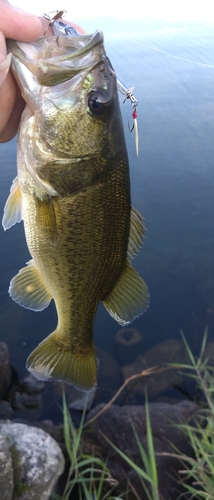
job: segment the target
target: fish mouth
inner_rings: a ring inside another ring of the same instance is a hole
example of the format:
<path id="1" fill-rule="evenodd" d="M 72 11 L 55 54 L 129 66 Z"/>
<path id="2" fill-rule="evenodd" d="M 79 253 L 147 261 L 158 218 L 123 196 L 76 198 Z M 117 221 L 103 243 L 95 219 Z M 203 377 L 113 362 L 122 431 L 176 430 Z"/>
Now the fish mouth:
<path id="1" fill-rule="evenodd" d="M 93 69 L 104 55 L 106 55 L 103 43 L 104 39 L 102 31 L 98 30 L 93 34 L 76 36 L 70 35 L 64 35 L 48 37 L 43 37 L 39 39 L 31 44 L 27 44 L 20 42 L 16 42 L 13 40 L 7 40 L 8 49 L 12 52 L 13 56 L 26 66 L 31 72 L 35 74 L 40 85 L 49 86 L 54 86 L 65 81 L 70 79 L 77 74 L 81 72 Z"/>

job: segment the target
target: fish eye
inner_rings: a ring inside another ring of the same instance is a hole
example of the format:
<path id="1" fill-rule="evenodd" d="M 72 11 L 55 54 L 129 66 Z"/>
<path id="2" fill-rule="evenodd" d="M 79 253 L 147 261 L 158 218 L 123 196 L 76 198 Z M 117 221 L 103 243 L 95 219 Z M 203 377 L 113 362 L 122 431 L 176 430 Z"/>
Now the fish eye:
<path id="1" fill-rule="evenodd" d="M 107 96 L 104 92 L 98 91 L 93 91 L 89 94 L 88 99 L 88 105 L 90 110 L 92 114 L 98 116 L 104 114 L 109 104 L 109 96 Z"/>

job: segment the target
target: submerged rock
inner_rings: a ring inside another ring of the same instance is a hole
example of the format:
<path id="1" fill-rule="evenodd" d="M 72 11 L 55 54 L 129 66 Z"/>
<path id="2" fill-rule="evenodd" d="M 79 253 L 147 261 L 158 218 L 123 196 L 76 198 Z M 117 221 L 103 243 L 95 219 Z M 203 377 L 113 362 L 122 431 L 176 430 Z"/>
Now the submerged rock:
<path id="1" fill-rule="evenodd" d="M 58 478 L 62 473 L 64 469 L 64 458 L 60 448 L 53 438 L 41 429 L 19 423 L 0 423 L 0 436 L 4 444 L 4 448 L 1 455 L 2 464 L 8 462 L 7 475 L 13 475 L 13 489 L 11 497 L 1 497 L 1 500 L 35 500 L 48 500 Z M 4 477 L 0 483 L 0 491 L 3 492 L 3 483 Z M 12 468 L 10 467 L 12 461 Z"/>
<path id="2" fill-rule="evenodd" d="M 39 380 L 33 375 L 30 373 L 27 374 L 27 375 L 19 385 L 19 391 L 29 395 L 36 394 L 41 394 L 45 386 L 44 382 L 43 382 Z"/>
<path id="3" fill-rule="evenodd" d="M 144 403 L 145 391 L 146 388 L 150 398 L 157 397 L 159 394 L 176 386 L 182 385 L 183 379 L 179 370 L 174 367 L 170 368 L 166 365 L 173 363 L 189 363 L 189 358 L 185 347 L 182 341 L 174 339 L 168 339 L 157 344 L 151 349 L 136 357 L 135 361 L 132 363 L 122 367 L 122 371 L 125 379 L 149 369 L 154 366 L 157 369 L 151 375 L 141 377 L 131 385 L 128 388 L 128 393 L 126 390 L 126 404 L 140 404 Z"/>
<path id="4" fill-rule="evenodd" d="M 11 418 L 13 414 L 13 410 L 9 402 L 5 401 L 6 400 L 1 400 L 0 403 L 0 419 L 9 419 Z"/>
<path id="5" fill-rule="evenodd" d="M 100 348 L 96 348 L 96 352 L 99 363 L 97 377 L 97 388 L 95 400 L 95 404 L 98 404 L 102 402 L 108 402 L 112 398 L 123 383 L 123 375 L 120 367 L 111 354 L 105 350 Z"/>
<path id="6" fill-rule="evenodd" d="M 13 392 L 11 397 L 11 401 L 13 409 L 17 411 L 18 410 L 20 411 L 25 409 L 29 409 L 42 408 L 42 393 L 45 387 L 45 384 L 37 379 L 32 374 L 28 374 L 17 386 Z"/>
<path id="7" fill-rule="evenodd" d="M 144 448 L 147 449 L 146 415 L 144 406 L 128 406 L 120 407 L 116 405 L 112 405 L 108 410 L 87 427 L 90 437 L 98 447 L 102 450 L 103 460 L 107 459 L 107 466 L 109 467 L 112 477 L 119 482 L 119 486 L 114 490 L 114 495 L 120 495 L 126 491 L 128 478 L 138 494 L 141 500 L 147 500 L 147 496 L 138 475 L 119 455 L 107 442 L 103 436 L 102 433 L 117 447 L 140 467 L 143 468 L 138 445 L 131 426 L 132 423 Z M 174 452 L 169 444 L 172 443 L 183 453 L 187 453 L 190 457 L 192 452 L 185 434 L 173 424 L 184 423 L 189 419 L 198 408 L 195 403 L 187 401 L 183 401 L 177 404 L 172 405 L 165 403 L 150 403 L 149 407 L 151 424 L 152 428 L 155 452 L 160 454 L 156 456 L 159 481 L 159 490 L 160 498 L 173 500 L 177 500 L 179 494 L 182 490 L 177 484 L 174 478 L 176 477 L 181 466 L 180 461 L 170 456 L 165 456 L 163 452 L 170 453 Z M 90 411 L 87 417 L 87 422 L 98 413 L 104 406 L 102 404 Z M 130 489 L 128 496 L 128 500 L 136 500 L 135 493 Z"/>
<path id="8" fill-rule="evenodd" d="M 208 342 L 206 347 L 205 350 L 204 355 L 204 359 L 208 359 L 208 365 L 209 365 L 213 366 L 214 362 L 214 341 L 210 341 L 212 342 Z"/>
<path id="9" fill-rule="evenodd" d="M 62 400 L 63 391 L 65 393 L 67 406 L 70 409 L 78 411 L 83 411 L 85 408 L 87 412 L 91 409 L 96 395 L 96 387 L 89 391 L 82 391 L 77 389 L 71 385 L 60 382 L 54 382 L 53 386 L 54 388 L 54 396 L 61 404 Z"/>
<path id="10" fill-rule="evenodd" d="M 28 373 L 21 381 L 18 380 L 15 385 L 6 396 L 10 403 L 14 412 L 14 417 L 17 417 L 21 419 L 31 420 L 37 419 L 42 417 L 53 404 L 53 399 L 52 395 L 53 389 L 51 384 L 47 384 L 37 379 L 33 375 Z"/>
<path id="11" fill-rule="evenodd" d="M 65 392 L 67 404 L 70 410 L 82 411 L 86 404 L 86 411 L 89 411 L 93 406 L 98 404 L 101 402 L 108 402 L 114 395 L 122 384 L 123 382 L 123 377 L 121 369 L 118 364 L 110 353 L 100 348 L 96 348 L 98 370 L 97 368 L 97 385 L 90 391 L 82 391 L 75 389 L 71 384 L 63 384 L 60 382 L 53 382 L 54 397 L 61 405 L 63 391 Z"/>
<path id="12" fill-rule="evenodd" d="M 143 338 L 140 332 L 135 328 L 130 328 L 126 327 L 117 331 L 114 344 L 114 350 L 113 354 L 120 364 L 124 364 L 128 363 L 134 359 L 138 355 L 142 348 Z"/>
<path id="13" fill-rule="evenodd" d="M 10 362 L 9 353 L 7 345 L 5 342 L 0 342 L 0 398 L 3 398 L 2 397 L 7 390 L 10 384 L 11 373 Z"/>
<path id="14" fill-rule="evenodd" d="M 18 391 L 16 392 L 15 392 L 13 396 L 12 403 L 13 408 L 15 411 L 19 411 L 29 409 L 38 409 L 42 408 L 42 396 L 37 394 L 30 395 L 25 393 L 21 393 Z"/>

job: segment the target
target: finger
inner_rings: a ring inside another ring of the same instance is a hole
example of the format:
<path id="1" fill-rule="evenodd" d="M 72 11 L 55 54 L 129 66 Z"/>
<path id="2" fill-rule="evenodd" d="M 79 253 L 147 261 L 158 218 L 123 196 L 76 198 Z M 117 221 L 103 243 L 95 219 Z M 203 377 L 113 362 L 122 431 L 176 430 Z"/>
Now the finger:
<path id="1" fill-rule="evenodd" d="M 24 106 L 20 93 L 9 69 L 10 55 L 6 56 L 7 52 L 5 41 L 3 34 L 0 31 L 0 110 L 1 108 L 0 117 L 0 142 L 5 142 L 13 137 L 16 133 L 19 119 Z"/>
<path id="2" fill-rule="evenodd" d="M 8 55 L 7 57 L 7 52 L 5 40 L 4 36 L 0 31 L 0 89 L 2 85 L 6 78 L 10 67 L 11 55 Z"/>
<path id="3" fill-rule="evenodd" d="M 6 38 L 12 38 L 16 40 L 24 41 L 29 42 L 35 40 L 40 37 L 43 33 L 43 24 L 40 18 L 37 17 L 30 13 L 21 10 L 8 4 L 7 0 L 1 0 L 0 3 L 1 10 L 0 23 L 0 32 L 1 30 Z"/>
<path id="4" fill-rule="evenodd" d="M 11 74 L 9 74 L 6 83 L 8 91 L 9 100 L 6 101 L 7 91 L 4 91 L 4 101 L 2 98 L 2 103 L 1 107 L 2 111 L 0 121 L 0 142 L 3 143 L 9 141 L 16 135 L 21 117 L 23 111 L 26 103 L 21 96 L 20 90 L 18 87 Z M 1 94 L 0 96 L 0 102 L 1 100 Z"/>
<path id="5" fill-rule="evenodd" d="M 0 89 L 6 78 L 10 68 L 11 58 L 12 55 L 10 54 L 8 54 L 6 58 L 0 52 Z"/>

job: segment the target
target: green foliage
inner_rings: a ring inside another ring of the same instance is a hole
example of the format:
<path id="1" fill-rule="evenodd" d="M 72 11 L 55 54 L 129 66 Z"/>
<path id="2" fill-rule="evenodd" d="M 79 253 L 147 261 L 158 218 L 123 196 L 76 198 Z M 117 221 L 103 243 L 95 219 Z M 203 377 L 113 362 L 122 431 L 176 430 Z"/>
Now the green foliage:
<path id="1" fill-rule="evenodd" d="M 79 500 L 122 500 L 119 498 L 109 496 L 117 483 L 111 476 L 106 464 L 99 458 L 97 458 L 92 455 L 84 454 L 82 451 L 81 440 L 85 415 L 85 411 L 83 411 L 79 429 L 75 429 L 66 402 L 65 394 L 63 394 L 63 415 L 64 421 L 63 425 L 64 431 L 64 440 L 70 464 L 67 478 L 62 497 L 52 492 L 52 500 L 69 500 L 75 487 L 78 489 L 78 496 Z M 104 486 L 107 482 L 111 487 L 108 493 L 103 493 Z"/>
<path id="2" fill-rule="evenodd" d="M 182 465 L 180 473 L 185 491 L 179 498 L 202 500 L 214 500 L 214 378 L 213 374 L 214 368 L 208 365 L 208 360 L 204 356 L 207 339 L 207 329 L 204 335 L 200 354 L 198 358 L 194 357 L 183 333 L 181 334 L 190 359 L 190 364 L 172 365 L 180 369 L 187 375 L 195 380 L 196 385 L 203 396 L 203 400 L 200 411 L 196 415 L 193 422 L 176 426 L 185 433 L 194 453 L 194 458 L 182 454 L 172 445 L 174 451 L 171 455 L 179 459 Z M 51 495 L 53 500 L 69 500 L 74 487 L 78 487 L 79 500 L 122 500 L 122 498 L 110 496 L 115 484 L 105 463 L 100 459 L 90 455 L 83 454 L 81 448 L 81 438 L 85 413 L 83 413 L 79 429 L 75 429 L 66 404 L 65 397 L 63 395 L 64 435 L 66 448 L 70 463 L 69 473 L 62 498 L 55 494 Z M 145 409 L 146 413 L 147 451 L 143 447 L 133 423 L 132 428 L 139 449 L 139 453 L 142 461 L 142 467 L 138 466 L 105 436 L 103 436 L 109 444 L 138 475 L 149 500 L 160 500 L 160 495 L 158 491 L 158 477 L 155 452 L 153 442 L 148 400 L 146 395 Z M 112 487 L 108 493 L 103 493 L 105 483 L 109 483 Z M 137 500 L 141 499 L 128 480 L 129 484 L 134 492 Z M 126 495 L 124 499 L 129 499 Z"/>
<path id="3" fill-rule="evenodd" d="M 180 455 L 183 466 L 181 473 L 184 478 L 182 483 L 185 487 L 187 494 L 184 498 L 214 500 L 214 396 L 214 386 L 213 367 L 208 366 L 208 359 L 204 359 L 204 355 L 207 339 L 207 329 L 205 332 L 199 357 L 195 358 L 182 332 L 182 337 L 192 365 L 180 365 L 181 368 L 189 371 L 189 376 L 195 379 L 196 383 L 203 394 L 205 401 L 202 408 L 196 415 L 192 424 L 182 424 L 178 426 L 186 435 L 194 451 L 194 458 L 182 455 L 178 452 L 178 459 Z"/>
<path id="4" fill-rule="evenodd" d="M 106 440 L 112 447 L 140 477 L 142 481 L 143 486 L 147 496 L 148 500 L 159 500 L 158 485 L 158 479 L 156 461 L 151 425 L 149 411 L 149 407 L 147 395 L 146 396 L 145 408 L 146 412 L 146 421 L 147 443 L 148 452 L 146 452 L 140 440 L 133 423 L 131 423 L 132 427 L 138 447 L 143 466 L 143 469 L 136 464 L 118 448 L 105 436 L 104 437 Z M 146 483 L 150 483 L 151 494 L 149 490 Z M 137 492 L 135 497 L 138 498 Z"/>

